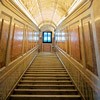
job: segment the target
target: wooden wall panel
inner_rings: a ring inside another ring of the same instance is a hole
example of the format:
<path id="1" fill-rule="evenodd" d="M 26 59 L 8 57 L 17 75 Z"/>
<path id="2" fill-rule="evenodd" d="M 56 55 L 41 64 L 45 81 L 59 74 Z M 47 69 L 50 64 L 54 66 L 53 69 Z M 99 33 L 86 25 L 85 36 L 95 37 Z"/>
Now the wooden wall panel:
<path id="1" fill-rule="evenodd" d="M 32 34 L 33 32 L 32 36 L 33 40 L 32 38 L 32 47 L 34 48 L 35 47 L 35 43 L 34 39 L 35 35 L 33 30 Z M 39 45 L 39 40 L 38 43 Z"/>
<path id="2" fill-rule="evenodd" d="M 28 50 L 30 50 L 31 49 L 30 44 L 30 38 L 29 40 L 30 34 L 30 30 L 28 28 L 27 32 L 27 36 L 28 44 Z"/>
<path id="3" fill-rule="evenodd" d="M 84 21 L 83 19 L 83 31 L 84 35 L 83 33 L 84 39 L 84 44 L 85 50 L 86 64 L 87 69 L 88 69 L 94 73 L 97 73 L 96 70 L 97 72 L 96 67 L 96 61 L 95 54 L 94 50 L 95 52 L 94 48 L 93 37 L 91 28 L 91 24 L 90 21 L 85 19 Z"/>
<path id="4" fill-rule="evenodd" d="M 28 40 L 28 50 L 31 50 L 32 49 L 32 45 L 33 35 L 32 37 L 33 34 L 31 30 L 32 29 L 28 29 L 28 34 L 27 32 Z"/>
<path id="5" fill-rule="evenodd" d="M 14 26 L 14 31 L 12 41 L 12 45 L 11 56 L 11 60 L 13 60 L 20 56 L 21 56 L 22 52 L 22 48 L 23 38 L 23 28 L 20 26 L 16 24 Z"/>
<path id="6" fill-rule="evenodd" d="M 95 21 L 96 29 L 97 41 L 98 41 L 99 49 L 99 53 L 100 51 L 100 19 L 96 18 L 99 19 Z M 100 15 L 99 14 L 99 16 L 100 16 Z"/>
<path id="7" fill-rule="evenodd" d="M 66 41 L 62 39 L 62 48 L 66 53 Z M 63 28 L 62 32 L 66 34 L 65 28 L 64 30 Z M 66 37 L 66 35 L 63 35 L 62 38 Z"/>
<path id="8" fill-rule="evenodd" d="M 62 45 L 63 45 L 63 49 L 66 53 L 65 43 L 64 41 Z"/>
<path id="9" fill-rule="evenodd" d="M 77 61 L 81 62 L 81 52 L 80 43 L 80 39 L 79 26 L 73 26 L 71 29 L 71 34 L 70 32 L 71 36 L 71 56 L 77 60 Z"/>
<path id="10" fill-rule="evenodd" d="M 31 29 L 30 36 L 31 37 L 30 40 L 31 50 L 33 47 L 33 31 Z"/>
<path id="11" fill-rule="evenodd" d="M 43 52 L 52 52 L 52 45 L 50 44 L 42 44 L 43 48 L 42 46 L 43 50 Z"/>
<path id="12" fill-rule="evenodd" d="M 0 68 L 4 66 L 5 66 L 6 60 L 6 59 L 7 45 L 9 32 L 10 25 L 10 21 L 3 19 L 2 22 L 2 30 L 1 28 L 2 31 L 0 33 L 1 33 L 0 42 Z M 1 24 L 1 20 L 0 22 Z"/>
<path id="13" fill-rule="evenodd" d="M 32 30 L 32 42 L 31 43 L 33 49 L 34 47 L 34 32 Z"/>
<path id="14" fill-rule="evenodd" d="M 28 50 L 28 45 L 27 34 L 27 30 L 25 30 L 24 37 L 24 52 L 25 54 Z"/>
<path id="15" fill-rule="evenodd" d="M 39 51 L 42 51 L 42 37 L 40 37 L 39 40 L 38 45 L 39 43 Z"/>
<path id="16" fill-rule="evenodd" d="M 65 31 L 66 35 L 66 39 L 65 46 L 67 54 L 69 54 L 69 34 L 67 28 Z"/>
<path id="17" fill-rule="evenodd" d="M 72 27 L 70 30 L 71 41 L 71 45 L 70 43 L 71 47 L 71 55 L 74 59 L 75 55 L 74 56 L 75 53 L 75 40 L 76 36 L 75 38 L 75 33 Z"/>
<path id="18" fill-rule="evenodd" d="M 81 50 L 80 43 L 80 39 L 79 26 L 77 26 L 76 28 L 75 26 L 74 32 L 75 30 L 75 35 L 76 39 L 75 46 L 76 49 L 75 56 L 78 61 L 82 60 L 81 59 Z"/>
<path id="19" fill-rule="evenodd" d="M 1 34 L 2 22 L 2 18 L 0 18 L 0 40 L 1 38 Z"/>

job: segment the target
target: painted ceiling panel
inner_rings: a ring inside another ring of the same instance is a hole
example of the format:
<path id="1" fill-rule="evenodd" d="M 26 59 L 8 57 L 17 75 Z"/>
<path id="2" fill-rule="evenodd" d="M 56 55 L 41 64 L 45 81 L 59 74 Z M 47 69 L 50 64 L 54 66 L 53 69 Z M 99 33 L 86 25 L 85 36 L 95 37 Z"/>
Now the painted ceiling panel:
<path id="1" fill-rule="evenodd" d="M 64 16 L 66 15 L 69 8 L 74 1 L 75 0 L 17 0 L 22 4 L 23 4 L 30 13 L 35 21 L 36 21 L 37 25 L 40 25 L 42 22 L 42 24 L 46 22 L 52 23 L 50 22 L 52 22 L 57 25 L 59 22 L 63 17 Z"/>

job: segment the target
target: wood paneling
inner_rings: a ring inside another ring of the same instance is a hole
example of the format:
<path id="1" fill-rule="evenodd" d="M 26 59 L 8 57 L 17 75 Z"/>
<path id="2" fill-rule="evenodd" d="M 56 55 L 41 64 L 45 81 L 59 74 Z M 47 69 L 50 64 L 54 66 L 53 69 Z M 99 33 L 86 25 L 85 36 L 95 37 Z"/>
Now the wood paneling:
<path id="1" fill-rule="evenodd" d="M 2 22 L 2 18 L 0 18 L 0 40 L 1 38 L 1 34 Z"/>
<path id="2" fill-rule="evenodd" d="M 0 18 L 0 39 L 1 41 L 1 37 L 2 27 L 2 18 Z"/>
<path id="3" fill-rule="evenodd" d="M 96 30 L 97 34 L 96 32 L 98 42 L 99 48 L 99 53 L 100 51 L 100 19 L 99 18 L 95 20 Z"/>
<path id="4" fill-rule="evenodd" d="M 71 39 L 71 45 L 70 43 L 71 47 L 71 56 L 76 59 L 76 60 L 80 62 L 81 60 L 81 52 L 80 43 L 80 39 L 79 26 L 74 25 L 76 26 L 71 27 L 70 31 Z"/>
<path id="5" fill-rule="evenodd" d="M 35 45 L 34 42 L 34 31 L 32 31 L 32 45 L 31 43 L 32 47 L 33 49 Z"/>
<path id="6" fill-rule="evenodd" d="M 95 23 L 94 21 L 96 29 L 96 31 L 95 36 L 96 34 L 98 47 L 97 50 L 99 47 L 99 52 L 97 51 L 100 56 L 100 4 L 99 0 L 94 0 L 93 5 L 93 14 Z M 100 69 L 99 68 L 99 70 L 100 70 Z M 100 72 L 99 71 L 99 73 L 100 73 Z"/>
<path id="7" fill-rule="evenodd" d="M 65 41 L 61 44 L 63 45 L 62 48 L 65 52 L 66 51 L 65 46 Z"/>
<path id="8" fill-rule="evenodd" d="M 94 35 L 94 40 L 95 48 L 96 56 L 97 60 L 96 58 L 97 66 L 98 67 L 94 69 L 97 69 L 97 72 L 100 79 L 100 4 L 99 0 L 94 0 L 93 3 L 92 7 L 93 9 L 92 10 L 93 14 L 92 12 L 93 16 L 93 22 L 91 23 L 93 23 L 95 27 L 92 29 L 94 29 L 93 33 L 94 31 L 93 37 Z M 100 93 L 99 92 L 99 94 L 100 94 Z"/>
<path id="9" fill-rule="evenodd" d="M 64 40 L 62 39 L 62 48 L 66 53 L 66 40 Z M 63 29 L 62 32 L 65 33 L 65 34 L 61 36 L 63 37 L 61 38 L 66 38 L 66 33 L 65 29 Z"/>
<path id="10" fill-rule="evenodd" d="M 13 60 L 20 56 L 21 56 L 22 52 L 22 48 L 23 36 L 23 27 L 20 26 L 16 24 L 14 25 L 14 29 L 13 33 L 14 31 L 12 39 L 12 45 L 11 56 L 11 60 Z"/>
<path id="11" fill-rule="evenodd" d="M 10 21 L 8 20 L 2 19 L 4 20 L 0 21 L 0 28 L 1 26 L 1 21 L 2 23 L 2 29 L 0 29 L 0 33 L 1 33 L 0 36 L 1 34 L 0 39 L 0 67 L 1 67 L 5 66 L 6 60 L 6 59 L 7 45 L 9 32 L 10 25 Z M 2 30 L 3 31 L 1 31 L 1 30 Z"/>
<path id="12" fill-rule="evenodd" d="M 33 33 L 31 29 L 28 29 L 28 34 L 27 32 L 28 40 L 28 50 L 31 50 L 32 48 L 33 35 Z"/>
<path id="13" fill-rule="evenodd" d="M 90 36 L 90 24 L 91 23 L 88 22 L 84 23 L 83 28 L 84 32 L 84 36 L 85 48 L 86 58 L 86 62 L 87 66 L 89 66 L 93 67 L 92 53 L 91 41 Z"/>
<path id="14" fill-rule="evenodd" d="M 50 44 L 41 44 L 43 45 L 42 49 L 43 47 L 43 52 L 52 52 L 52 45 Z"/>
<path id="15" fill-rule="evenodd" d="M 69 34 L 67 29 L 65 31 L 66 35 L 65 35 L 66 37 L 66 41 L 65 45 L 67 54 L 69 54 Z"/>
<path id="16" fill-rule="evenodd" d="M 34 40 L 34 33 L 32 29 L 26 29 L 24 41 L 24 53 L 27 52 L 27 51 L 32 49 L 32 47 L 33 49 L 35 45 Z"/>
<path id="17" fill-rule="evenodd" d="M 28 50 L 28 46 L 27 35 L 27 30 L 25 30 L 24 37 L 24 52 L 25 54 Z"/>
<path id="18" fill-rule="evenodd" d="M 83 31 L 84 35 L 83 33 L 84 39 L 85 52 L 86 60 L 86 67 L 91 71 L 94 73 L 96 73 L 96 63 L 95 59 L 96 61 L 95 57 L 95 53 L 94 50 L 95 52 L 94 48 L 93 37 L 91 28 L 91 24 L 89 20 L 85 19 L 84 21 L 83 19 Z M 95 67 L 95 68 L 94 69 L 94 67 Z"/>

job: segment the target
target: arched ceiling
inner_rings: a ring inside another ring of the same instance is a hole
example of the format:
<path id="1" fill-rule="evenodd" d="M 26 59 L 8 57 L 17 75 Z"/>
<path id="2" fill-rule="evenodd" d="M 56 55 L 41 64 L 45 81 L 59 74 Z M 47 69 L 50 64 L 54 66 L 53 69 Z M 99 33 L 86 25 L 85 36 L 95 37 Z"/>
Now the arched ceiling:
<path id="1" fill-rule="evenodd" d="M 24 9 L 25 7 L 27 11 L 28 9 L 28 11 L 32 16 L 34 20 L 38 27 L 42 27 L 40 26 L 43 25 L 46 23 L 54 25 L 55 28 L 57 25 L 64 16 L 66 15 L 69 8 L 75 0 L 16 0 L 20 2 L 20 4 L 24 6 Z"/>

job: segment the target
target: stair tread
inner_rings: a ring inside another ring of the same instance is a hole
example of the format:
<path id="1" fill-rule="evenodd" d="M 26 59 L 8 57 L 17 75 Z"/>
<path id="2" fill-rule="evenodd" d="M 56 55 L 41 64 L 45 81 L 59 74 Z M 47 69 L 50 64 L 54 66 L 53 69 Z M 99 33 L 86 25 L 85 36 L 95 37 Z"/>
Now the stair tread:
<path id="1" fill-rule="evenodd" d="M 35 74 L 40 73 L 38 74 L 44 73 L 42 74 L 46 73 L 49 74 L 49 73 L 53 74 L 60 73 L 58 72 L 25 72 L 28 73 L 33 73 Z M 59 74 L 65 73 L 63 74 L 67 74 L 67 72 L 60 72 L 61 73 Z"/>
<path id="2" fill-rule="evenodd" d="M 16 91 L 78 91 L 75 89 L 13 89 Z"/>
<path id="3" fill-rule="evenodd" d="M 68 77 L 24 77 L 24 76 L 21 78 L 41 78 L 39 79 L 43 78 L 50 79 L 48 78 L 53 79 L 71 79 Z"/>
<path id="4" fill-rule="evenodd" d="M 58 70 L 60 71 L 56 70 L 42 70 L 38 69 L 40 70 L 27 70 L 27 72 L 46 72 L 44 71 L 49 72 L 67 72 L 64 70 Z"/>
<path id="5" fill-rule="evenodd" d="M 38 82 L 58 82 L 56 83 L 63 82 L 73 82 L 71 81 L 67 80 L 69 81 L 65 80 L 67 81 L 61 81 L 63 80 L 57 81 L 58 80 L 54 81 L 50 80 L 51 81 L 44 80 L 40 81 L 36 80 L 35 81 L 27 80 L 22 80 L 19 82 L 35 82 L 33 83 Z"/>
<path id="6" fill-rule="evenodd" d="M 45 67 L 31 67 L 28 69 L 49 69 L 47 70 L 52 69 L 56 69 L 61 70 L 59 69 L 63 69 L 65 68 L 57 67 L 59 68 L 51 67 L 46 68 L 48 67 L 43 68 Z"/>
<path id="7" fill-rule="evenodd" d="M 56 97 L 54 98 L 59 97 L 67 97 L 74 98 L 72 97 L 76 98 L 74 97 L 78 98 L 76 97 L 81 97 L 81 96 L 77 94 L 78 95 L 18 95 L 14 94 L 10 96 L 13 97 L 48 97 L 46 98 L 51 97 Z"/>
<path id="8" fill-rule="evenodd" d="M 39 76 L 44 75 L 57 76 L 70 76 L 67 74 L 38 74 L 40 73 L 36 74 L 29 74 L 25 73 L 24 75 L 35 75 L 36 76 L 41 75 Z"/>
<path id="9" fill-rule="evenodd" d="M 65 87 L 71 86 L 75 86 L 71 84 L 72 85 L 59 85 L 61 84 L 57 85 L 50 85 L 52 84 L 48 85 L 43 84 L 45 85 L 36 85 L 38 84 L 34 85 L 24 84 L 18 84 L 18 86 L 56 86 L 54 87 L 59 86 L 57 87 L 62 86 L 67 86 Z"/>

